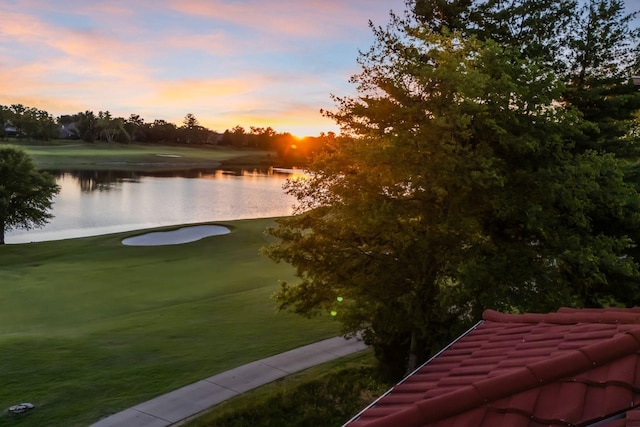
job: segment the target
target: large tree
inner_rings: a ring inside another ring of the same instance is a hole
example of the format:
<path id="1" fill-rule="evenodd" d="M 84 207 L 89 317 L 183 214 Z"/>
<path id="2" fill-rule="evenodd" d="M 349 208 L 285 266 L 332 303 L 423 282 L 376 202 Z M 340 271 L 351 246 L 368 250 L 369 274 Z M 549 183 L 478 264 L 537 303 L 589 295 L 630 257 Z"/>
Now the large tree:
<path id="1" fill-rule="evenodd" d="M 620 137 L 627 133 L 635 112 L 640 108 L 640 93 L 628 81 L 640 64 L 638 45 L 639 29 L 631 26 L 639 12 L 626 13 L 624 2 L 620 0 L 415 0 L 412 8 L 416 18 L 433 31 L 441 33 L 452 30 L 484 40 L 493 40 L 503 45 L 517 49 L 522 56 L 549 65 L 565 85 L 561 100 L 577 108 L 592 126 L 576 144 L 575 150 L 595 149 L 601 152 L 612 152 L 635 160 L 640 154 L 638 143 L 620 144 Z"/>
<path id="2" fill-rule="evenodd" d="M 623 0 L 508 0 L 416 0 L 413 9 L 418 19 L 434 31 L 442 33 L 449 27 L 482 40 L 496 40 L 501 44 L 518 50 L 522 56 L 542 63 L 551 68 L 564 85 L 559 101 L 575 108 L 587 125 L 572 141 L 574 153 L 594 151 L 600 154 L 609 154 L 628 161 L 619 163 L 617 167 L 626 181 L 636 186 L 640 185 L 637 162 L 640 155 L 640 139 L 634 128 L 638 122 L 637 112 L 640 107 L 640 92 L 630 81 L 630 75 L 637 73 L 640 60 L 639 29 L 631 26 L 639 12 L 626 13 Z M 629 236 L 640 242 L 640 231 L 634 221 L 627 215 L 612 217 L 607 209 L 596 209 L 591 212 L 593 233 L 617 233 L 618 237 Z M 630 289 L 639 286 L 635 278 L 631 283 L 618 275 L 616 287 L 610 288 L 609 292 L 617 292 L 617 300 L 625 300 L 627 304 L 640 303 L 640 296 Z M 626 254 L 640 261 L 640 252 L 636 246 Z M 593 305 L 599 296 L 593 295 L 589 303 Z"/>
<path id="3" fill-rule="evenodd" d="M 94 142 L 98 136 L 99 132 L 98 119 L 93 111 L 88 110 L 86 111 L 77 113 L 78 125 L 77 125 L 80 136 L 85 142 Z"/>
<path id="4" fill-rule="evenodd" d="M 124 127 L 125 121 L 122 117 L 113 117 L 109 111 L 100 111 L 98 115 L 97 124 L 100 131 L 100 135 L 104 136 L 106 142 L 112 144 L 119 135 L 124 135 L 124 140 L 128 143 L 130 138 Z"/>
<path id="5" fill-rule="evenodd" d="M 125 133 L 130 136 L 130 140 L 133 142 L 137 142 L 139 137 L 143 134 L 145 128 L 145 124 L 144 120 L 140 115 L 136 114 L 131 114 L 129 118 L 125 121 L 124 126 Z"/>
<path id="6" fill-rule="evenodd" d="M 31 158 L 23 151 L 16 148 L 0 148 L 0 244 L 5 244 L 5 233 L 12 228 L 23 228 L 28 229 L 44 225 L 52 216 L 49 211 L 52 205 L 54 196 L 59 192 L 59 188 L 56 184 L 54 177 L 47 173 L 37 170 Z"/>
<path id="7" fill-rule="evenodd" d="M 183 125 L 178 130 L 179 140 L 184 143 L 192 143 L 201 144 L 207 142 L 211 133 L 211 131 L 205 127 L 200 125 L 199 121 L 192 113 L 188 113 L 183 120 Z"/>
<path id="8" fill-rule="evenodd" d="M 628 134 L 634 115 L 640 107 L 640 94 L 630 81 L 638 57 L 638 29 L 631 29 L 630 24 L 637 14 L 624 14 L 624 3 L 620 0 L 591 0 L 579 8 L 576 8 L 566 46 L 568 69 L 565 76 L 566 88 L 563 100 L 578 108 L 584 118 L 592 124 L 584 139 L 578 143 L 576 149 L 592 149 L 602 152 L 611 152 L 620 157 L 626 157 L 635 161 L 640 155 L 640 145 L 637 140 L 628 139 L 626 144 L 620 144 L 620 138 Z"/>
<path id="9" fill-rule="evenodd" d="M 614 279 L 622 279 L 637 293 L 638 268 L 633 258 L 624 255 L 635 242 L 628 236 L 600 226 L 596 221 L 607 216 L 612 222 L 639 225 L 640 196 L 623 178 L 621 160 L 611 153 L 573 149 L 593 127 L 574 106 L 561 102 L 566 88 L 552 63 L 505 43 L 393 17 L 387 28 L 374 28 L 377 43 L 360 57 L 362 72 L 352 78 L 358 89 L 358 97 L 337 98 L 338 110 L 330 114 L 341 126 L 344 137 L 312 162 L 310 179 L 290 182 L 288 189 L 300 202 L 297 215 L 283 219 L 269 232 L 281 240 L 265 250 L 272 258 L 293 264 L 301 282 L 283 285 L 276 296 L 280 308 L 288 308 L 305 315 L 331 310 L 341 322 L 344 334 L 362 331 L 382 363 L 402 369 L 413 368 L 450 337 L 452 330 L 473 320 L 486 307 L 507 310 L 548 310 L 561 304 L 594 305 L 619 298 Z"/>

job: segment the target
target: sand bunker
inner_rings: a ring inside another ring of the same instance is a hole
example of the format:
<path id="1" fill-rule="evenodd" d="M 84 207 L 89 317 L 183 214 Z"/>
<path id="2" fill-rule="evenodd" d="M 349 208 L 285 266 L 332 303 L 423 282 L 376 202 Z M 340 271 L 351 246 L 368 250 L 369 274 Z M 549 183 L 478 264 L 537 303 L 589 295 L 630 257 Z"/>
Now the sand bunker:
<path id="1" fill-rule="evenodd" d="M 153 232 L 129 238 L 122 240 L 122 244 L 130 246 L 150 246 L 169 245 L 182 244 L 196 241 L 210 236 L 229 234 L 230 230 L 226 227 L 214 225 L 196 226 L 184 227 L 177 230 L 164 232 Z"/>

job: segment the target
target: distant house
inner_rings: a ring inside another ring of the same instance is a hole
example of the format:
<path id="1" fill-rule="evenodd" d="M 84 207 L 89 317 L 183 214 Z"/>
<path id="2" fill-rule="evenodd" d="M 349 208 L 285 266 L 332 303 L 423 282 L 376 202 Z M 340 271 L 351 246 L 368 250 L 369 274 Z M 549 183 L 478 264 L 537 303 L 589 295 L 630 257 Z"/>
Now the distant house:
<path id="1" fill-rule="evenodd" d="M 10 137 L 16 137 L 19 135 L 19 131 L 18 130 L 15 126 L 9 125 L 8 125 L 4 127 L 4 132 L 5 136 Z"/>
<path id="2" fill-rule="evenodd" d="M 625 427 L 640 426 L 640 309 L 573 309 L 563 308 L 556 313 L 512 315 L 486 310 L 482 321 L 351 420 L 343 427 L 547 427 L 572 426 Z"/>

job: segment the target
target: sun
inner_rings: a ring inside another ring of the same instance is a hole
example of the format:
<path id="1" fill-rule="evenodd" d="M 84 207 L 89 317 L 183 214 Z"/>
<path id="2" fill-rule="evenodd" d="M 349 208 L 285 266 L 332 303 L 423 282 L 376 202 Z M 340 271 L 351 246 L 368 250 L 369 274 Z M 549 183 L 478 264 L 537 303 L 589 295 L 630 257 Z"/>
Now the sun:
<path id="1" fill-rule="evenodd" d="M 294 150 L 298 149 L 301 144 L 306 138 L 307 137 L 301 137 L 296 135 L 292 135 L 293 142 L 290 144 L 290 148 L 293 150 Z"/>

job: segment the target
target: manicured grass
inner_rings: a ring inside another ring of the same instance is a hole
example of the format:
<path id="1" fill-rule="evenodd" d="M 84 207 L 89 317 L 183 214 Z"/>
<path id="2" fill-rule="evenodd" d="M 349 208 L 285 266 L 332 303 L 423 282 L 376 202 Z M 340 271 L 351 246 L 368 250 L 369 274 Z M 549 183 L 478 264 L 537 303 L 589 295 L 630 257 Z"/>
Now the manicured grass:
<path id="1" fill-rule="evenodd" d="M 372 350 L 367 350 L 303 371 L 241 395 L 219 405 L 207 413 L 186 424 L 187 427 L 268 427 L 273 426 L 304 427 L 334 427 L 342 425 L 390 388 L 392 384 L 380 380 L 376 374 L 375 362 Z"/>
<path id="2" fill-rule="evenodd" d="M 192 382 L 245 363 L 336 335 L 339 327 L 329 316 L 309 319 L 286 313 L 276 313 L 271 297 L 279 279 L 293 280 L 291 266 L 274 263 L 258 254 L 259 248 L 265 244 L 264 229 L 273 220 L 260 219 L 217 223 L 231 227 L 232 234 L 211 237 L 185 245 L 150 247 L 121 246 L 120 239 L 140 233 L 134 232 L 53 242 L 0 246 L 0 411 L 20 402 L 31 402 L 37 407 L 29 413 L 17 416 L 4 413 L 0 414 L 0 426 L 64 426 L 87 425 L 105 416 Z"/>
<path id="3" fill-rule="evenodd" d="M 26 143 L 20 140 L 6 141 L 0 145 L 12 145 L 20 147 L 30 154 L 36 163 L 43 168 L 60 169 L 66 168 L 77 169 L 84 169 L 139 170 L 147 168 L 157 169 L 161 168 L 168 169 L 178 167 L 183 168 L 214 167 L 219 165 L 223 162 L 236 163 L 258 163 L 274 158 L 275 153 L 263 151 L 213 146 L 182 146 L 174 145 L 86 143 L 78 141 L 72 141 L 49 143 Z"/>

